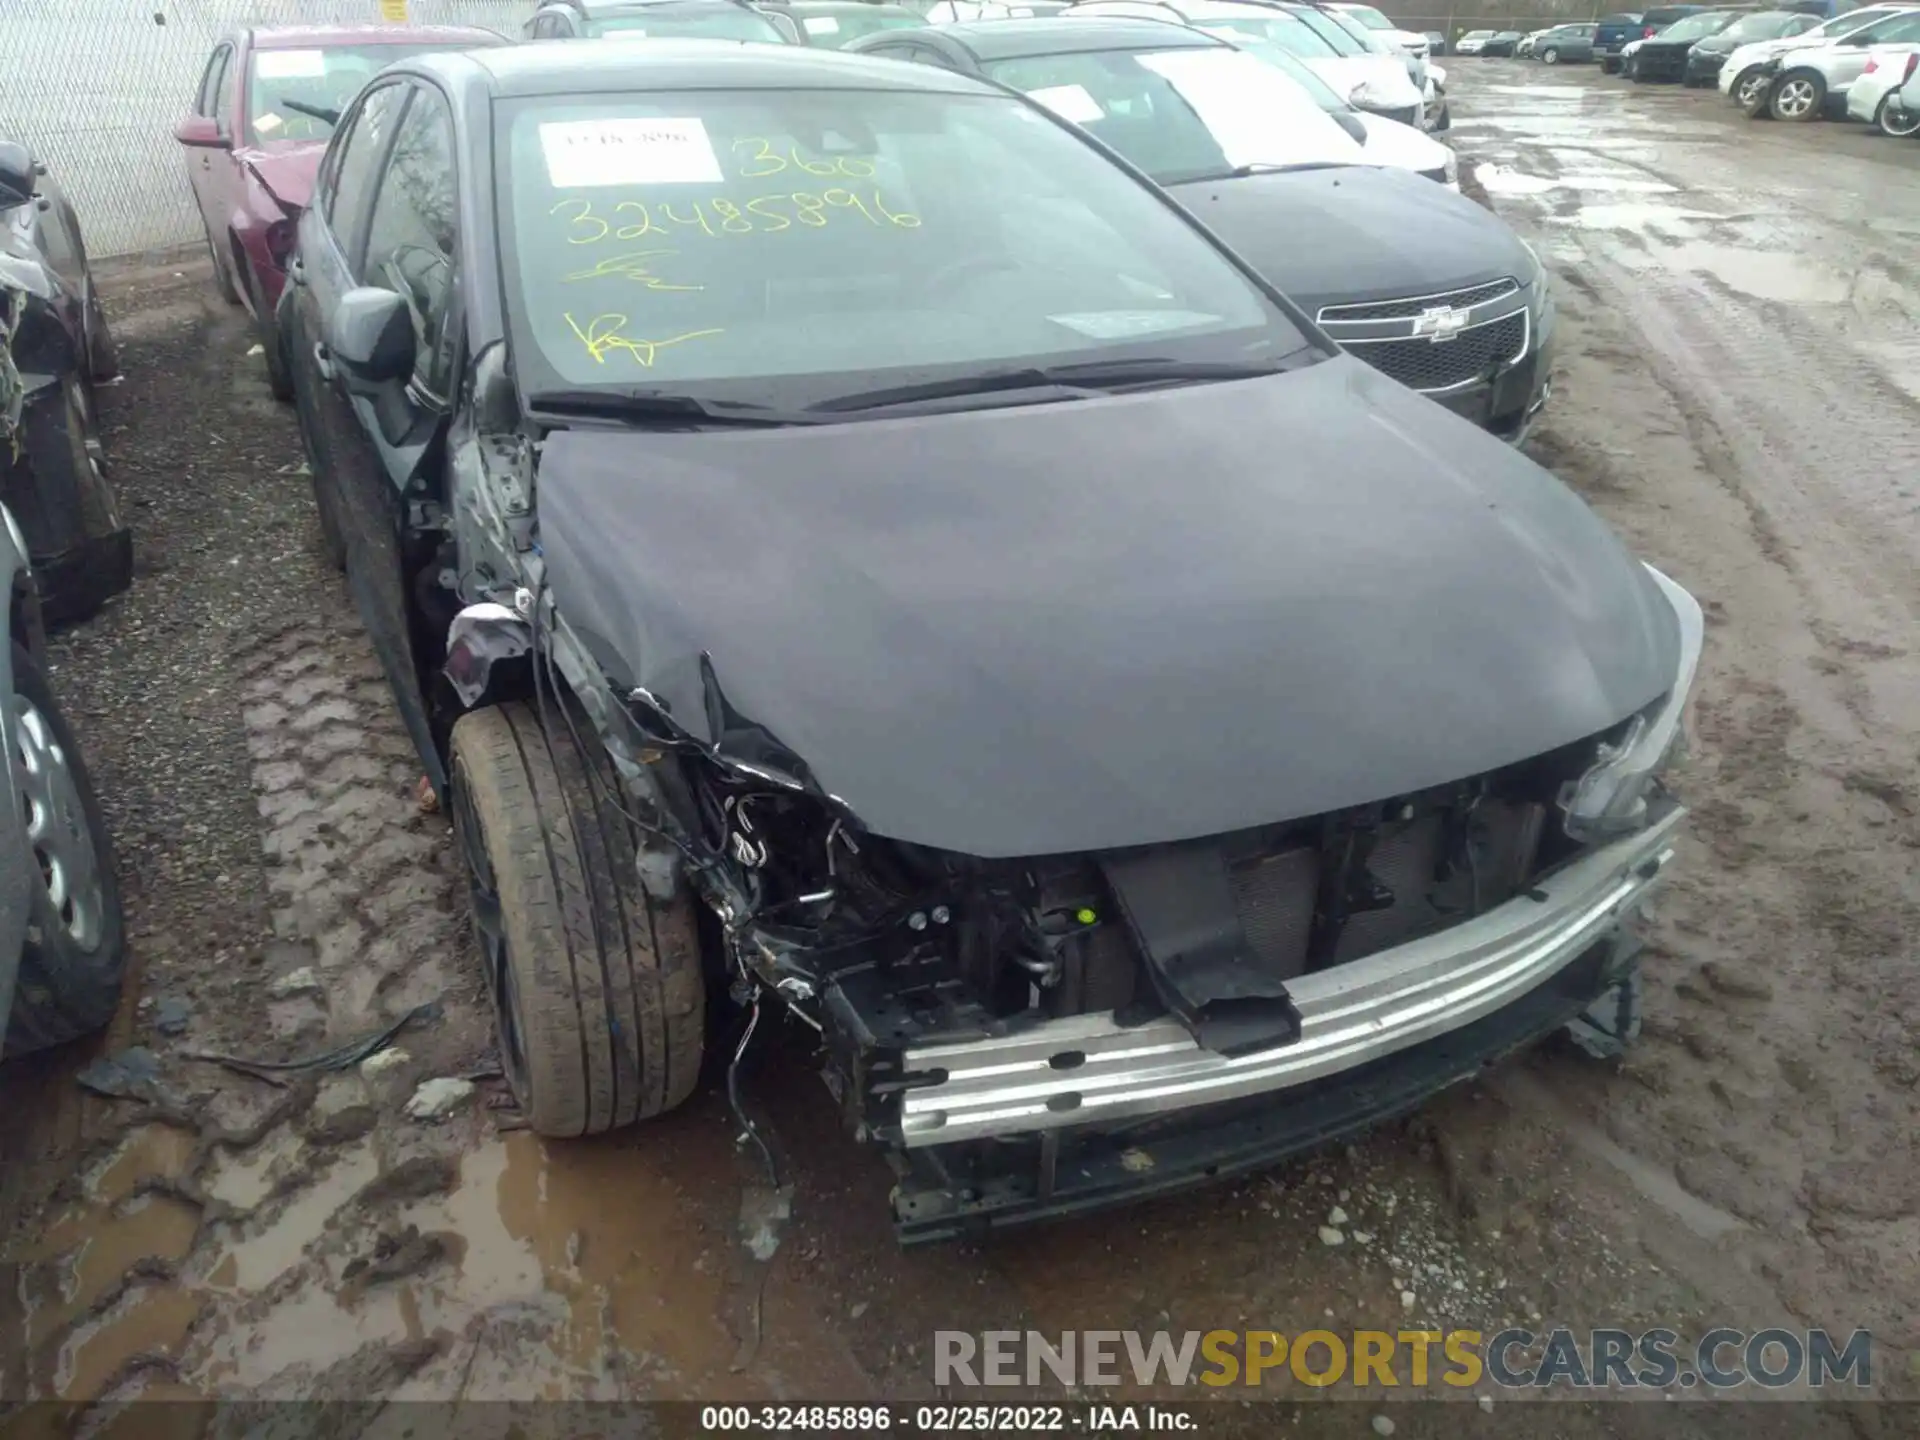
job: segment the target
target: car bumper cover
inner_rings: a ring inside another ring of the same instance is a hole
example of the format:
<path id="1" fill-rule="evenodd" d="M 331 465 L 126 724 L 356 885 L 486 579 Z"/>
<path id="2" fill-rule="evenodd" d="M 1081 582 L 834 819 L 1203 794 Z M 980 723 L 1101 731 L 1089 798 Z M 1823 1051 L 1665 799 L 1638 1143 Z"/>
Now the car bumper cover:
<path id="1" fill-rule="evenodd" d="M 1631 924 L 1664 877 L 1684 811 L 1676 806 L 1647 829 L 1596 850 L 1541 881 L 1533 891 L 1446 931 L 1288 982 L 1303 1023 L 1298 1042 L 1233 1059 L 1205 1049 L 1172 1017 L 1124 1028 L 1106 1014 L 1071 1017 L 1017 1034 L 916 1047 L 906 1051 L 904 1073 L 924 1077 L 901 1096 L 901 1139 L 908 1148 L 1137 1120 L 1301 1086 L 1378 1060 L 1478 1022 L 1519 1000 Z"/>

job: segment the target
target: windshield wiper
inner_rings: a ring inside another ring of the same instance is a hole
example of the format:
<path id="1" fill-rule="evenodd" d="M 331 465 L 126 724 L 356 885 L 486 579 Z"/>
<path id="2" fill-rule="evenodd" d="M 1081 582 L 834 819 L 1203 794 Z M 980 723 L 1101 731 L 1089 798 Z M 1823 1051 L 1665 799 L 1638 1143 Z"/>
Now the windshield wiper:
<path id="1" fill-rule="evenodd" d="M 1284 164 L 1253 162 L 1222 170 L 1212 170 L 1174 177 L 1160 182 L 1164 185 L 1211 182 L 1232 178 L 1246 178 L 1267 174 L 1291 173 L 1336 168 L 1355 168 L 1354 162 L 1334 161 L 1310 161 Z"/>
<path id="2" fill-rule="evenodd" d="M 1019 391 L 1048 390 L 1063 392 L 1055 398 L 1082 399 L 1084 394 L 1072 392 L 1071 383 L 1057 378 L 1053 372 L 1036 368 L 981 372 L 943 379 L 852 393 L 816 403 L 808 408 L 813 412 L 829 413 L 887 408 L 948 399 Z"/>
<path id="3" fill-rule="evenodd" d="M 279 103 L 282 107 L 322 121 L 332 127 L 337 128 L 341 112 L 337 109 L 315 105 L 287 97 L 280 97 Z"/>
<path id="4" fill-rule="evenodd" d="M 1245 379 L 1274 374 L 1288 368 L 1290 356 L 1261 361 L 1178 360 L 1154 355 L 986 372 L 841 396 L 809 406 L 810 412 L 842 412 L 887 408 L 948 399 L 1023 391 L 1050 392 L 1048 399 L 1082 399 L 1093 393 L 1118 387 Z"/>
<path id="5" fill-rule="evenodd" d="M 527 398 L 529 408 L 555 416 L 579 416 L 628 420 L 679 422 L 706 425 L 770 426 L 817 423 L 817 416 L 780 411 L 752 403 L 710 399 L 677 392 L 582 389 L 532 392 Z"/>

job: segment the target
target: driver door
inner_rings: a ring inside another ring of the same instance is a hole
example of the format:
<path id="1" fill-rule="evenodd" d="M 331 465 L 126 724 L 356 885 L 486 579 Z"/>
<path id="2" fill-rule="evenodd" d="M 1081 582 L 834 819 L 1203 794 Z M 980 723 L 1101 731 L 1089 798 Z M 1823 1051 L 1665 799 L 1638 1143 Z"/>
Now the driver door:
<path id="1" fill-rule="evenodd" d="M 298 342 L 309 348 L 318 456 L 345 541 L 349 584 L 424 765 L 437 788 L 445 779 L 429 720 L 418 656 L 438 650 L 434 637 L 415 634 L 410 577 L 429 557 L 416 553 L 409 539 L 408 507 L 437 492 L 458 336 L 456 286 L 457 184 L 451 111 L 439 92 L 409 80 L 396 80 L 370 89 L 358 104 L 337 159 L 330 155 L 317 204 L 302 222 Z M 416 340 L 414 374 L 372 396 L 354 390 L 327 348 L 332 316 L 347 291 L 363 286 L 393 290 L 406 298 Z"/>

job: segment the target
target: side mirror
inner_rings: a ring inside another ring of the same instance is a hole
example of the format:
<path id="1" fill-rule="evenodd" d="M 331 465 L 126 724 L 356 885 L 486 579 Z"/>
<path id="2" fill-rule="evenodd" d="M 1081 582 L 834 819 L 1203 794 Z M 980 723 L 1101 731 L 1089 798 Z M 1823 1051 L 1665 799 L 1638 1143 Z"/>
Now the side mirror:
<path id="1" fill-rule="evenodd" d="M 795 23 L 791 15 L 771 10 L 762 10 L 765 16 L 783 36 L 787 43 L 799 45 L 810 43 Z"/>
<path id="2" fill-rule="evenodd" d="M 0 210 L 9 209 L 28 203 L 34 198 L 37 177 L 41 172 L 24 146 L 14 142 L 0 142 Z"/>
<path id="3" fill-rule="evenodd" d="M 1357 114 L 1349 110 L 1332 112 L 1332 119 L 1358 143 L 1364 145 L 1369 137 L 1364 123 Z"/>
<path id="4" fill-rule="evenodd" d="M 174 132 L 177 140 L 183 145 L 202 148 L 231 148 L 231 139 L 220 131 L 217 120 L 212 116 L 191 115 L 178 124 Z"/>
<path id="5" fill-rule="evenodd" d="M 369 393 L 411 375 L 415 361 L 415 339 L 412 320 L 403 296 L 391 290 L 361 286 L 342 295 L 331 317 L 329 347 L 336 363 L 344 370 L 350 387 Z"/>
<path id="6" fill-rule="evenodd" d="M 1377 90 L 1370 81 L 1362 81 L 1351 90 L 1347 98 L 1350 104 L 1361 109 L 1374 108 L 1377 104 Z"/>

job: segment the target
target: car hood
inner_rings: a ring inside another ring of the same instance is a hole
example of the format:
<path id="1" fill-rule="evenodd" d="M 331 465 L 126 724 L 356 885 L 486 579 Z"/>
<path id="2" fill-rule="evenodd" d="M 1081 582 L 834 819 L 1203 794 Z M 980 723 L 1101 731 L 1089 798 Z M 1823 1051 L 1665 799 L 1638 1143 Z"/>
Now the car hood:
<path id="1" fill-rule="evenodd" d="M 1372 164 L 1418 172 L 1443 170 L 1451 153 L 1448 147 L 1434 140 L 1415 127 L 1381 116 L 1357 110 L 1356 115 L 1365 132 L 1363 155 Z"/>
<path id="2" fill-rule="evenodd" d="M 1378 93 L 1378 104 L 1395 109 L 1420 105 L 1423 101 L 1423 94 L 1410 77 L 1405 62 L 1395 56 L 1371 54 L 1310 58 L 1303 61 L 1345 99 L 1362 82 L 1369 83 Z"/>
<path id="3" fill-rule="evenodd" d="M 308 206 L 325 145 L 319 142 L 271 143 L 265 146 L 247 149 L 242 155 L 244 163 L 273 199 L 294 218 Z"/>
<path id="4" fill-rule="evenodd" d="M 1210 835 L 1384 799 L 1491 770 L 1604 731 L 1670 689 L 1678 659 L 1677 621 L 1649 574 L 1576 496 L 1515 450 L 1346 355 L 1270 377 L 1044 404 L 795 428 L 695 432 L 559 431 L 548 437 L 538 476 L 540 543 L 560 612 L 621 685 L 643 686 L 692 735 L 725 751 L 742 736 L 801 757 L 815 783 L 881 835 L 984 857 L 1080 852 Z"/>
<path id="5" fill-rule="evenodd" d="M 1397 168 L 1349 167 L 1180 184 L 1169 193 L 1273 284 L 1311 315 L 1324 305 L 1436 294 L 1510 276 L 1525 284 L 1537 267 L 1516 235 L 1490 210 L 1432 181 Z"/>
<path id="6" fill-rule="evenodd" d="M 1741 68 L 1751 64 L 1763 62 L 1793 50 L 1814 49 L 1831 42 L 1825 37 L 1810 39 L 1805 36 L 1796 36 L 1752 42 L 1737 47 L 1730 52 L 1730 62 Z"/>

